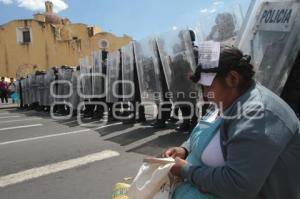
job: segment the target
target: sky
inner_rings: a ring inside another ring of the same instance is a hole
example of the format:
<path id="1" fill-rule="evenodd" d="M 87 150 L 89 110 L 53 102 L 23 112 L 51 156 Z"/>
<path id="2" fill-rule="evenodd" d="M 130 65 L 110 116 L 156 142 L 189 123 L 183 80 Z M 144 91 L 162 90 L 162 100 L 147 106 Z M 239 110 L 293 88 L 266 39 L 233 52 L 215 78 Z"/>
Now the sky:
<path id="1" fill-rule="evenodd" d="M 162 33 L 182 27 L 192 27 L 196 25 L 202 20 L 211 18 L 209 16 L 222 10 L 240 4 L 241 10 L 245 13 L 251 0 L 164 0 L 51 0 L 54 5 L 54 10 L 59 16 L 68 18 L 74 23 L 84 23 L 88 25 L 94 25 L 100 27 L 103 31 L 115 33 L 118 37 L 126 34 L 137 40 L 153 35 Z M 34 13 L 40 12 L 44 11 L 44 0 L 0 0 L 0 25 L 15 19 L 30 19 Z"/>

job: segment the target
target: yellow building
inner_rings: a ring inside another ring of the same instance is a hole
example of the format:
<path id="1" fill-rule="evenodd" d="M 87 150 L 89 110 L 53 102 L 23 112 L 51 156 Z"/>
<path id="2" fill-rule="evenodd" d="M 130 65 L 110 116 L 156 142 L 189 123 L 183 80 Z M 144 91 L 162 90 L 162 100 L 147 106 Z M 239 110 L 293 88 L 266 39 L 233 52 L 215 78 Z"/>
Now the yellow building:
<path id="1" fill-rule="evenodd" d="M 33 19 L 19 20 L 14 20 L 0 26 L 0 76 L 14 77 L 17 75 L 24 75 L 32 72 L 36 67 L 39 69 L 47 69 L 53 66 L 69 65 L 73 66 L 78 65 L 80 57 L 86 56 L 90 56 L 93 51 L 103 49 L 101 50 L 114 51 L 127 44 L 133 39 L 126 35 L 119 37 L 107 32 L 103 32 L 100 28 L 94 27 L 90 27 L 84 24 L 76 23 L 71 23 L 67 18 L 63 19 L 53 13 L 53 6 L 52 2 L 45 2 L 46 9 L 46 13 L 39 13 L 34 15 Z"/>

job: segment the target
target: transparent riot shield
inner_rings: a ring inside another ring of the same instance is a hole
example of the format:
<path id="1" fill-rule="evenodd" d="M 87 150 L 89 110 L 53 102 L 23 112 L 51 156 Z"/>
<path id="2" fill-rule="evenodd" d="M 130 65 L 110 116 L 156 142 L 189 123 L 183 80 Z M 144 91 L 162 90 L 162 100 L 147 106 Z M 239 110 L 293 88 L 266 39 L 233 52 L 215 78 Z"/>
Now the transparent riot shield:
<path id="1" fill-rule="evenodd" d="M 26 102 L 25 96 L 26 82 L 26 78 L 21 77 L 23 78 L 20 79 L 21 83 L 21 91 L 22 89 L 21 93 L 22 91 L 22 96 L 20 94 L 20 97 L 22 97 L 23 104 L 24 105 L 26 105 L 25 100 Z"/>
<path id="2" fill-rule="evenodd" d="M 42 106 L 44 105 L 44 101 L 43 97 L 44 93 L 44 79 L 45 73 L 40 73 L 36 75 L 37 92 L 36 99 L 40 106 L 41 104 Z"/>
<path id="3" fill-rule="evenodd" d="M 120 64 L 120 51 L 118 50 L 114 52 L 108 54 L 107 63 L 107 69 L 106 88 L 106 102 L 110 103 L 114 103 L 119 101 L 120 90 L 120 84 L 118 84 L 118 82 L 120 78 L 120 69 L 121 71 Z"/>
<path id="4" fill-rule="evenodd" d="M 294 0 L 270 1 L 263 0 L 261 1 L 253 1 L 243 26 L 242 32 L 237 42 L 238 47 L 245 53 L 252 56 L 252 63 L 255 67 L 256 71 L 256 79 L 268 88 L 277 94 L 280 95 L 287 80 L 300 48 L 300 42 L 298 34 L 300 31 L 300 22 L 299 1 Z"/>
<path id="5" fill-rule="evenodd" d="M 26 91 L 26 78 L 22 78 L 20 79 L 21 83 L 21 87 L 22 97 L 23 105 L 27 105 L 26 96 L 25 97 L 26 93 L 25 95 Z"/>
<path id="6" fill-rule="evenodd" d="M 77 110 L 77 108 L 79 104 L 81 101 L 81 99 L 78 92 L 78 86 L 80 86 L 80 83 L 77 82 L 79 82 L 80 72 L 79 70 L 75 70 L 72 72 L 72 76 L 71 81 L 73 91 L 71 97 L 70 95 L 69 101 L 72 106 L 73 110 Z"/>
<path id="7" fill-rule="evenodd" d="M 95 51 L 97 52 L 93 52 L 92 57 L 93 57 L 92 72 L 92 95 L 97 98 L 100 96 L 104 97 L 105 80 L 103 72 L 103 64 L 102 51 Z"/>
<path id="8" fill-rule="evenodd" d="M 133 43 L 129 43 L 129 44 L 121 48 L 122 60 L 122 67 L 121 65 L 122 71 L 122 87 L 123 101 L 126 102 L 130 102 L 134 101 L 135 96 L 134 77 L 134 60 Z"/>
<path id="9" fill-rule="evenodd" d="M 44 98 L 46 90 L 45 88 L 46 86 L 46 80 L 45 82 L 46 78 L 46 72 L 43 72 L 42 84 L 40 85 L 42 86 L 41 91 L 41 104 L 42 106 L 46 106 L 46 105 L 45 96 Z"/>
<path id="10" fill-rule="evenodd" d="M 87 99 L 89 99 L 92 94 L 92 82 L 91 67 L 89 63 L 89 58 L 87 57 L 80 59 L 80 75 L 81 93 L 81 97 Z"/>
<path id="11" fill-rule="evenodd" d="M 141 97 L 141 101 L 145 103 L 155 103 L 157 104 L 163 101 L 163 85 L 161 76 L 163 75 L 160 71 L 159 65 L 159 61 L 156 43 L 154 38 L 147 38 L 140 41 L 134 41 L 134 50 L 137 69 L 138 78 Z"/>
<path id="12" fill-rule="evenodd" d="M 39 76 L 41 76 L 39 84 L 40 96 L 39 102 L 40 100 L 40 105 L 45 106 L 44 96 L 45 86 L 45 72 L 44 72 Z"/>
<path id="13" fill-rule="evenodd" d="M 63 85 L 64 77 L 64 70 L 63 68 L 59 68 L 57 74 L 57 79 L 56 83 L 57 89 L 57 93 L 55 99 L 56 102 L 63 102 L 63 98 L 60 96 L 64 96 L 64 83 Z"/>
<path id="14" fill-rule="evenodd" d="M 31 93 L 30 97 L 31 103 L 39 103 L 39 97 L 38 99 L 39 95 L 38 97 L 39 93 L 38 94 L 39 90 L 39 86 L 38 83 L 37 76 L 36 74 L 33 74 L 31 75 L 32 79 L 30 83 L 30 93 Z"/>
<path id="15" fill-rule="evenodd" d="M 72 68 L 66 68 L 64 71 L 63 76 L 64 84 L 63 82 L 64 90 L 64 102 L 67 102 L 73 90 L 72 87 L 71 78 L 72 80 L 72 74 L 74 69 Z"/>
<path id="16" fill-rule="evenodd" d="M 189 76 L 195 71 L 196 67 L 194 52 L 189 30 L 183 29 L 185 30 L 174 30 L 158 36 L 156 40 L 157 42 L 160 58 L 162 63 L 165 76 L 167 84 L 169 90 L 172 94 L 172 101 L 175 102 L 196 102 L 195 93 L 197 97 L 198 89 L 194 83 L 189 80 Z"/>
<path id="17" fill-rule="evenodd" d="M 36 74 L 33 74 L 29 75 L 28 89 L 29 93 L 28 100 L 30 105 L 31 104 L 38 102 L 38 87 L 36 78 Z"/>
<path id="18" fill-rule="evenodd" d="M 21 89 L 20 84 L 21 80 L 18 76 L 15 83 L 16 87 L 16 90 L 17 98 L 20 104 L 21 100 L 21 97 L 20 99 L 21 95 L 20 96 Z"/>
<path id="19" fill-rule="evenodd" d="M 196 25 L 191 27 L 196 34 L 197 40 L 201 42 L 202 41 L 213 41 L 220 42 L 224 45 L 231 45 L 229 46 L 235 45 L 236 40 L 240 33 L 241 28 L 247 11 L 250 3 L 253 0 L 245 0 L 242 2 L 236 2 L 232 3 L 226 2 L 219 4 L 215 4 L 212 8 L 208 9 L 204 9 L 200 11 L 200 16 L 199 21 Z"/>
<path id="20" fill-rule="evenodd" d="M 42 79 L 42 75 L 40 74 L 36 74 L 35 78 L 36 82 L 36 89 L 37 87 L 36 96 L 36 101 L 40 106 L 41 104 L 41 89 L 42 91 L 41 87 Z"/>
<path id="21" fill-rule="evenodd" d="M 45 76 L 44 93 L 44 97 L 43 95 L 44 101 L 44 105 L 47 106 L 51 106 L 51 105 L 54 101 L 54 96 L 52 95 L 56 92 L 54 90 L 54 93 L 50 91 L 50 86 L 55 80 L 55 74 L 53 69 L 49 69 L 46 73 Z M 52 88 L 55 89 L 55 87 Z"/>
<path id="22" fill-rule="evenodd" d="M 33 96 L 32 95 L 36 96 L 35 95 L 35 93 L 31 90 L 33 89 L 30 89 L 32 84 L 32 80 L 33 81 L 31 77 L 30 76 L 32 75 L 28 75 L 26 78 L 26 100 L 28 105 L 31 105 L 32 104 L 32 100 Z"/>
<path id="23" fill-rule="evenodd" d="M 28 87 L 28 81 L 26 76 L 21 83 L 22 83 L 22 87 L 25 89 L 22 90 L 23 94 L 22 92 L 24 100 L 24 105 L 28 105 L 29 103 L 28 104 L 27 91 L 28 93 L 27 89 L 28 91 L 27 85 Z"/>
<path id="24" fill-rule="evenodd" d="M 30 81 L 29 77 L 30 76 L 26 77 L 25 82 L 25 96 L 26 104 L 29 105 L 31 104 L 30 97 L 30 93 L 31 95 L 30 91 L 31 87 L 30 89 Z"/>

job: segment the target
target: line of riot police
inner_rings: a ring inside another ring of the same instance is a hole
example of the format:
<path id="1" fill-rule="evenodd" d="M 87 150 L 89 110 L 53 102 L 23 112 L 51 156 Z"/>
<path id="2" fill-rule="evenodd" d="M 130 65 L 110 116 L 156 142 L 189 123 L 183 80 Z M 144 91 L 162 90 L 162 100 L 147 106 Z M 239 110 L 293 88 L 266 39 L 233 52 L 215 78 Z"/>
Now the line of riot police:
<path id="1" fill-rule="evenodd" d="M 154 120 L 153 125 L 158 128 L 163 128 L 166 124 L 168 120 L 174 122 L 179 121 L 179 112 L 184 120 L 177 129 L 187 131 L 197 123 L 196 110 L 196 103 L 200 96 L 197 88 L 189 79 L 189 75 L 191 75 L 197 66 L 197 51 L 194 43 L 195 39 L 195 33 L 187 29 L 183 29 L 170 32 L 157 37 L 147 38 L 140 41 L 133 41 L 115 52 L 97 51 L 93 52 L 91 56 L 81 58 L 77 67 L 64 66 L 51 68 L 46 71 L 38 71 L 25 77 L 18 79 L 18 91 L 21 98 L 21 108 L 34 109 L 41 111 L 48 111 L 54 116 L 63 116 L 66 118 L 77 115 L 89 118 L 100 119 L 105 118 L 110 121 L 117 120 L 121 120 L 126 123 L 129 122 L 146 122 L 146 115 L 151 114 Z"/>
<path id="2" fill-rule="evenodd" d="M 203 41 L 214 41 L 229 45 L 237 45 L 245 54 L 250 54 L 257 72 L 256 80 L 276 93 L 280 96 L 300 49 L 300 43 L 297 36 L 300 26 L 297 20 L 288 32 L 284 32 L 280 29 L 272 32 L 254 28 L 260 23 L 255 16 L 261 12 L 263 2 L 252 2 L 246 18 L 229 11 L 225 7 L 217 12 L 204 15 L 200 25 L 193 28 L 197 34 L 188 29 L 178 29 L 154 37 L 150 37 L 137 41 L 133 41 L 115 52 L 97 51 L 93 52 L 91 56 L 81 58 L 77 67 L 54 67 L 44 72 L 40 71 L 19 79 L 18 89 L 21 99 L 21 106 L 27 108 L 33 108 L 40 110 L 50 111 L 52 116 L 61 115 L 67 117 L 77 115 L 85 117 L 99 119 L 104 118 L 110 121 L 115 120 L 121 120 L 125 122 L 143 122 L 151 116 L 155 120 L 153 125 L 158 128 L 163 128 L 167 122 L 176 122 L 182 120 L 176 130 L 183 131 L 191 129 L 197 122 L 197 117 L 204 113 L 201 89 L 190 81 L 189 77 L 195 70 L 198 64 L 198 53 L 204 49 L 198 50 L 194 40 Z"/>

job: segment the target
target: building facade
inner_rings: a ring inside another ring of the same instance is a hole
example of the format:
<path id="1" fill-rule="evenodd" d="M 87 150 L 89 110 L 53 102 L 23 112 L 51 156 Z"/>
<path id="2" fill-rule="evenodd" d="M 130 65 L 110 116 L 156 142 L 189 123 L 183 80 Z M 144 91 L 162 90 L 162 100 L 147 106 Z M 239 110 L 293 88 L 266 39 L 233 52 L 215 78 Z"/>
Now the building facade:
<path id="1" fill-rule="evenodd" d="M 90 56 L 93 51 L 98 50 L 114 51 L 129 43 L 133 39 L 125 34 L 123 37 L 118 37 L 110 33 L 102 31 L 100 28 L 94 27 L 90 27 L 84 24 L 76 23 L 71 23 L 69 19 L 60 17 L 53 13 L 53 4 L 49 1 L 45 3 L 46 9 L 45 13 L 39 13 L 34 15 L 33 19 L 18 20 L 14 20 L 0 26 L 0 76 L 13 77 L 26 75 L 36 69 L 45 70 L 54 66 L 68 65 L 73 66 L 78 65 L 80 58 L 84 56 Z"/>

